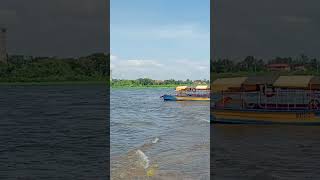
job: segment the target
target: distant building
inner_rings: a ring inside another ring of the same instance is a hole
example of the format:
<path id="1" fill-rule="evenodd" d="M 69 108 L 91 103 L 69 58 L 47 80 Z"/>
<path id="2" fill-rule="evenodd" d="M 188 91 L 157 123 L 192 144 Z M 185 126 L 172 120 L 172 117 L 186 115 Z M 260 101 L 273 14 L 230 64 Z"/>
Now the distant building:
<path id="1" fill-rule="evenodd" d="M 199 85 L 203 84 L 207 84 L 203 81 L 201 80 L 197 80 L 193 81 L 193 84 Z"/>
<path id="2" fill-rule="evenodd" d="M 7 62 L 7 51 L 6 40 L 6 36 L 7 30 L 4 28 L 0 28 L 0 62 L 8 63 Z"/>
<path id="3" fill-rule="evenodd" d="M 293 68 L 295 71 L 306 71 L 306 67 L 305 66 L 301 64 L 296 64 L 298 65 L 294 65 Z"/>
<path id="4" fill-rule="evenodd" d="M 157 84 L 161 84 L 165 82 L 162 80 L 155 80 L 156 85 Z"/>
<path id="5" fill-rule="evenodd" d="M 267 65 L 267 69 L 271 71 L 290 71 L 291 69 L 289 64 L 281 63 L 277 63 L 279 64 L 269 64 Z"/>

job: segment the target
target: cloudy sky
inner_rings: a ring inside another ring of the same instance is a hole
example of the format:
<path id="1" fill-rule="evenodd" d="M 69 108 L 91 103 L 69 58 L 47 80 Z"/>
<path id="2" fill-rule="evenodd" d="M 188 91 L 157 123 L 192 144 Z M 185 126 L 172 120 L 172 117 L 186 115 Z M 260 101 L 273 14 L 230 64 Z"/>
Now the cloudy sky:
<path id="1" fill-rule="evenodd" d="M 111 31 L 110 35 L 111 39 L 110 43 L 111 47 L 111 65 L 113 78 L 128 79 L 133 79 L 146 77 L 154 79 L 169 79 L 171 78 L 184 80 L 187 79 L 209 79 L 210 39 L 210 0 L 204 0 L 198 1 L 192 0 L 180 1 L 174 0 L 111 0 L 111 21 L 110 25 Z"/>
<path id="2" fill-rule="evenodd" d="M 219 1 L 213 1 L 213 28 L 214 32 L 212 34 L 214 41 L 212 41 L 212 46 L 214 50 L 213 56 L 218 57 L 241 57 L 249 55 L 266 58 L 278 56 L 297 56 L 302 53 L 311 56 L 320 58 L 320 53 L 319 49 L 320 45 L 320 13 L 319 9 L 320 5 L 320 0 L 230 0 L 221 0 Z"/>
<path id="3" fill-rule="evenodd" d="M 80 56 L 98 52 L 104 52 L 108 51 L 106 47 L 107 38 L 106 27 L 106 1 L 98 0 L 12 0 L 1 0 L 0 11 L 0 26 L 4 26 L 8 28 L 8 48 L 9 54 L 16 54 L 40 56 Z"/>

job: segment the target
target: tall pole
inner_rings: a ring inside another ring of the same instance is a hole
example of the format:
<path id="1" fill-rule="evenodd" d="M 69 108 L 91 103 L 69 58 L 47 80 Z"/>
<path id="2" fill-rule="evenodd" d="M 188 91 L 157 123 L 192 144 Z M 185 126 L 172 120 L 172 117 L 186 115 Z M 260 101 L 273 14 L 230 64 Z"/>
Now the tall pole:
<path id="1" fill-rule="evenodd" d="M 7 29 L 5 28 L 0 28 L 0 62 L 5 63 L 7 63 L 7 53 L 6 40 L 7 42 L 6 37 Z"/>

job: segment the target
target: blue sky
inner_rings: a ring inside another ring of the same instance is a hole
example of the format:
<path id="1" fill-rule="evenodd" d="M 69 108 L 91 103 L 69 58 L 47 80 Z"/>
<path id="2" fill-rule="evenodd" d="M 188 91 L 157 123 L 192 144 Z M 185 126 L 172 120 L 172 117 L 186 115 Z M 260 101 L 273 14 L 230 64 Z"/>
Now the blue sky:
<path id="1" fill-rule="evenodd" d="M 111 32 L 110 36 L 111 50 L 111 66 L 113 78 L 124 79 L 150 78 L 155 79 L 179 79 L 183 80 L 188 79 L 209 79 L 210 70 L 209 66 L 210 52 L 210 0 L 111 0 L 111 7 L 110 24 Z"/>

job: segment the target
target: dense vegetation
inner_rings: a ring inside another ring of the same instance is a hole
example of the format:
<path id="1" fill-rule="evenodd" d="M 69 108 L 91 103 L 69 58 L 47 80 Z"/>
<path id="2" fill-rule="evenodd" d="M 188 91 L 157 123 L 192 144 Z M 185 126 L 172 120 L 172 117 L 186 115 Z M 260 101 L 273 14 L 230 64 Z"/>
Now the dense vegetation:
<path id="1" fill-rule="evenodd" d="M 205 84 L 209 84 L 209 81 L 207 80 L 197 80 L 193 81 L 188 79 L 184 81 L 180 80 L 175 80 L 173 79 L 161 81 L 162 80 L 154 80 L 146 78 L 139 78 L 141 79 L 133 80 L 125 80 L 113 79 L 111 82 L 111 86 L 114 87 L 149 87 L 172 87 L 180 85 L 194 85 Z"/>
<path id="2" fill-rule="evenodd" d="M 218 59 L 212 61 L 211 64 L 211 71 L 214 73 L 238 73 L 245 72 L 250 73 L 254 72 L 257 73 L 266 72 L 268 71 L 266 67 L 267 64 L 284 63 L 288 64 L 293 67 L 293 66 L 298 65 L 303 65 L 306 69 L 307 70 L 303 73 L 317 73 L 319 72 L 319 68 L 320 62 L 315 58 L 311 58 L 303 54 L 299 55 L 301 56 L 295 57 L 276 57 L 268 60 L 266 59 L 260 59 L 256 58 L 253 56 L 247 56 L 246 58 L 238 60 L 231 60 L 227 58 L 216 58 Z"/>
<path id="3" fill-rule="evenodd" d="M 42 82 L 89 81 L 109 82 L 109 56 L 102 53 L 97 53 L 85 57 L 73 58 L 43 57 L 18 56 L 16 55 L 8 57 L 8 63 L 0 63 L 0 82 Z M 293 67 L 296 65 L 303 65 L 306 69 L 302 71 L 291 70 L 290 72 L 280 72 L 278 73 L 293 74 L 320 74 L 320 62 L 318 59 L 309 57 L 303 54 L 297 57 L 277 57 L 270 59 L 259 59 L 253 56 L 247 56 L 246 58 L 238 60 L 233 60 L 226 58 L 217 58 L 211 62 L 211 74 L 212 79 L 219 77 L 225 77 L 255 74 L 253 75 L 265 74 L 269 72 L 265 65 L 276 63 L 286 63 Z M 162 81 L 145 78 L 141 78 L 136 80 L 125 80 L 113 79 L 110 84 L 114 87 L 129 87 L 152 86 L 173 87 L 171 86 L 184 85 L 209 84 L 209 80 L 199 80 L 195 81 L 187 80 L 184 81 L 171 79 Z"/>
<path id="4" fill-rule="evenodd" d="M 247 76 L 257 76 L 270 74 L 285 75 L 320 75 L 320 62 L 317 58 L 311 57 L 301 54 L 300 56 L 294 57 L 277 57 L 269 59 L 259 59 L 253 56 L 248 56 L 243 59 L 233 59 L 233 60 L 226 58 L 218 58 L 212 61 L 211 62 L 211 81 L 212 81 L 218 78 L 230 77 Z M 289 71 L 272 71 L 268 70 L 267 65 L 271 64 L 285 64 L 289 65 L 290 69 Z M 294 68 L 297 66 L 303 66 L 303 69 Z"/>
<path id="5" fill-rule="evenodd" d="M 102 53 L 97 53 L 85 57 L 73 58 L 42 57 L 17 56 L 17 55 L 8 57 L 8 63 L 0 63 L 0 82 L 52 82 L 75 81 L 104 81 L 108 82 L 109 78 L 109 69 L 108 56 Z"/>

